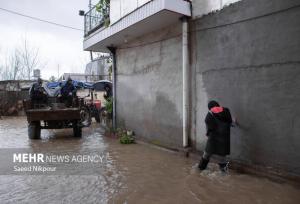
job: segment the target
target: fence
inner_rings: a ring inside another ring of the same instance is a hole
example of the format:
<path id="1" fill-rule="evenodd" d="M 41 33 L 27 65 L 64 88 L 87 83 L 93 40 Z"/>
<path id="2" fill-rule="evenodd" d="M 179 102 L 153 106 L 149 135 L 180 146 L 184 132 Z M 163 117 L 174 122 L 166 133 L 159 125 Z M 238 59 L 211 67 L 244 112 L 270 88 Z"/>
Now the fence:
<path id="1" fill-rule="evenodd" d="M 0 116 L 20 115 L 24 115 L 23 108 L 23 102 L 22 104 L 23 99 L 28 99 L 29 97 L 28 90 L 23 90 L 25 91 L 0 91 Z"/>

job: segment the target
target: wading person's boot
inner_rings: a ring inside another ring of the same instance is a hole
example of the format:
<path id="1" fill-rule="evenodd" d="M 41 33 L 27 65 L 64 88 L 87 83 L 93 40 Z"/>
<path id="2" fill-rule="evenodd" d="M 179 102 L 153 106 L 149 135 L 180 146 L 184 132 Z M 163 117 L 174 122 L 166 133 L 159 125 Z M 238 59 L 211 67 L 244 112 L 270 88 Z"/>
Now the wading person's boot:
<path id="1" fill-rule="evenodd" d="M 228 162 L 224 163 L 219 163 L 219 167 L 221 171 L 221 172 L 226 173 L 228 170 Z"/>
<path id="2" fill-rule="evenodd" d="M 198 166 L 199 169 L 201 170 L 205 170 L 209 162 L 209 159 L 206 159 L 202 157 L 202 158 Z"/>

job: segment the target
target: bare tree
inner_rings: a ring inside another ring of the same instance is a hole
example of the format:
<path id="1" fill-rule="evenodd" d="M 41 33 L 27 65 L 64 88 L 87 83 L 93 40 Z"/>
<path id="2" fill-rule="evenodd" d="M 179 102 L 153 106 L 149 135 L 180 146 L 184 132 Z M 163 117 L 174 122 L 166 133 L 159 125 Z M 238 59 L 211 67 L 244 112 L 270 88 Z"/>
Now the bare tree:
<path id="1" fill-rule="evenodd" d="M 2 79 L 7 80 L 15 80 L 21 78 L 22 78 L 22 65 L 20 55 L 18 49 L 16 49 L 8 55 L 6 57 L 4 61 L 0 66 Z"/>
<path id="2" fill-rule="evenodd" d="M 3 62 L 1 62 L 0 67 L 0 78 L 1 80 L 5 80 L 5 76 L 4 78 L 5 72 Z"/>
<path id="3" fill-rule="evenodd" d="M 12 67 L 13 74 L 12 79 L 14 80 L 18 79 L 22 77 L 23 68 L 21 62 L 20 54 L 18 50 L 19 49 L 15 49 L 15 50 L 12 56 L 11 55 L 10 63 Z"/>
<path id="4" fill-rule="evenodd" d="M 24 38 L 23 42 L 23 46 L 21 50 L 21 56 L 23 68 L 24 77 L 30 80 L 34 69 L 41 69 L 42 67 L 42 65 L 39 59 L 39 49 L 35 47 L 31 47 L 28 42 L 26 38 Z"/>
<path id="5" fill-rule="evenodd" d="M 45 65 L 41 63 L 39 53 L 39 49 L 35 47 L 29 45 L 29 44 L 26 38 L 25 37 L 22 43 L 22 46 L 13 48 L 13 51 L 8 54 L 7 55 L 5 59 L 0 65 L 0 72 L 3 80 L 31 79 L 33 74 L 33 70 L 36 69 L 42 69 Z"/>

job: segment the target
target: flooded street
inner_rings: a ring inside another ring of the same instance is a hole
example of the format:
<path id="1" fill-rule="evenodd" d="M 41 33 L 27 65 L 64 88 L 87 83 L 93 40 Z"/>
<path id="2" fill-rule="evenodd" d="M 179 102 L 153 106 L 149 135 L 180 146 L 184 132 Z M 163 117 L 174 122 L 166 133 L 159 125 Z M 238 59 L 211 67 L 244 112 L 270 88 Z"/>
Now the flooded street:
<path id="1" fill-rule="evenodd" d="M 98 169 L 93 169 L 89 175 L 74 174 L 70 175 L 0 175 L 0 203 L 130 203 L 220 203 L 273 203 L 300 203 L 300 189 L 285 183 L 278 183 L 262 178 L 237 173 L 230 171 L 228 175 L 222 175 L 215 164 L 210 164 L 209 169 L 201 173 L 197 168 L 197 161 L 191 158 L 184 158 L 175 153 L 143 144 L 121 145 L 117 139 L 104 137 L 104 132 L 95 122 L 91 128 L 84 128 L 82 139 L 74 138 L 71 130 L 42 130 L 42 140 L 29 140 L 27 136 L 27 123 L 25 118 L 5 118 L 0 121 L 0 148 L 23 148 L 30 149 L 35 152 L 50 151 L 62 153 L 73 153 L 94 151 L 109 152 L 109 158 L 105 165 Z"/>

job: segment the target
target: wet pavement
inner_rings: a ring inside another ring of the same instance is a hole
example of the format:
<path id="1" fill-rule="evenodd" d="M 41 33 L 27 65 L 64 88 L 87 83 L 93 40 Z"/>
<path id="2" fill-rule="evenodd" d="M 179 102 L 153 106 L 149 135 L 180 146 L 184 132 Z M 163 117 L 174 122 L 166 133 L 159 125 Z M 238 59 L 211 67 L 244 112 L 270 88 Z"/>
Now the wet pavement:
<path id="1" fill-rule="evenodd" d="M 25 118 L 11 118 L 0 119 L 0 148 L 27 148 L 35 152 L 44 151 L 53 151 L 63 153 L 73 153 L 94 151 L 96 150 L 109 152 L 109 159 L 102 168 L 94 169 L 90 174 L 82 175 L 0 175 L 0 203 L 129 203 L 171 203 L 233 203 L 273 203 L 300 203 L 300 189 L 286 183 L 277 183 L 263 178 L 237 173 L 231 171 L 226 175 L 221 174 L 215 164 L 210 164 L 209 169 L 199 173 L 197 167 L 197 161 L 191 158 L 184 158 L 175 153 L 150 146 L 141 144 L 121 145 L 116 139 L 103 136 L 103 130 L 96 123 L 90 128 L 84 129 L 82 138 L 73 138 L 71 130 L 42 130 L 42 140 L 29 140 L 27 136 L 27 124 Z"/>

